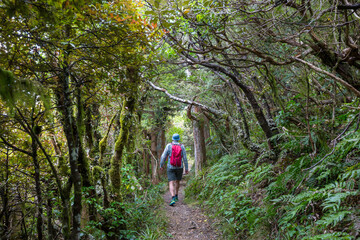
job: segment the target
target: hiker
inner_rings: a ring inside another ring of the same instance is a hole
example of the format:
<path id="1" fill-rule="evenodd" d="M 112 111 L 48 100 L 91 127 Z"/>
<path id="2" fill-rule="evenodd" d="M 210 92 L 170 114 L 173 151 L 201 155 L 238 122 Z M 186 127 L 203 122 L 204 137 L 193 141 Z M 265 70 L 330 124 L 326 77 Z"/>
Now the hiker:
<path id="1" fill-rule="evenodd" d="M 188 172 L 188 163 L 185 149 L 183 145 L 179 143 L 180 138 L 179 134 L 173 134 L 172 138 L 173 142 L 168 144 L 165 149 L 161 157 L 160 166 L 161 171 L 164 169 L 164 165 L 167 159 L 169 159 L 167 165 L 167 173 L 169 184 L 169 190 L 172 197 L 171 201 L 169 205 L 172 206 L 178 201 L 178 194 L 180 186 L 180 181 L 182 178 L 184 164 L 185 166 L 185 174 L 189 173 Z"/>

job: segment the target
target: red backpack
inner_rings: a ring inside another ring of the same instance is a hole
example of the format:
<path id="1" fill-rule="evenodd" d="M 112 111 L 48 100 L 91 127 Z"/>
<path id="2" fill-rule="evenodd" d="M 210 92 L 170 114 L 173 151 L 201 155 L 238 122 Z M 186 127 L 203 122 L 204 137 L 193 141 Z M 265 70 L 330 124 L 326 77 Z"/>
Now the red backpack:
<path id="1" fill-rule="evenodd" d="M 173 166 L 177 167 L 181 167 L 182 159 L 181 153 L 182 151 L 181 145 L 173 144 L 172 145 L 172 151 L 170 159 L 170 164 Z"/>

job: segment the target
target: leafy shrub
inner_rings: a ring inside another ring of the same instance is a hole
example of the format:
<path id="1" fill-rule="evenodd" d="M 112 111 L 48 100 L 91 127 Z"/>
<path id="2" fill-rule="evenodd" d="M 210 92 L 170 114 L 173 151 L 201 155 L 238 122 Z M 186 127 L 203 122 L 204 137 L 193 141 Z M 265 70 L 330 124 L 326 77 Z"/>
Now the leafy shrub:
<path id="1" fill-rule="evenodd" d="M 90 199 L 87 201 L 93 201 L 98 213 L 102 220 L 109 219 L 110 223 L 110 229 L 114 230 L 114 234 L 120 234 L 122 239 L 154 239 L 148 236 L 162 236 L 166 225 L 165 217 L 164 217 L 158 207 L 163 203 L 162 194 L 164 187 L 163 183 L 158 185 L 153 186 L 143 190 L 131 198 L 125 198 L 122 203 L 116 202 L 112 202 L 109 208 L 104 208 L 101 202 L 97 199 Z M 96 239 L 106 239 L 106 236 L 102 229 L 103 220 L 95 222 L 89 221 L 87 226 L 84 229 L 84 233 L 89 234 Z M 116 231 L 122 224 L 126 225 L 126 230 Z M 126 182 L 130 184 L 132 178 L 129 178 Z M 111 235 L 108 231 L 106 234 Z M 128 190 L 132 188 L 131 187 L 126 189 Z"/>
<path id="2" fill-rule="evenodd" d="M 271 166 L 265 164 L 255 168 L 252 163 L 246 159 L 247 155 L 243 153 L 238 155 L 228 155 L 221 158 L 218 162 L 208 169 L 189 181 L 185 193 L 188 198 L 193 198 L 200 201 L 208 209 L 212 209 L 212 214 L 220 219 L 223 219 L 222 223 L 224 235 L 232 239 L 235 237 L 252 235 L 260 229 L 267 228 L 264 224 L 263 218 L 266 214 L 265 209 L 261 207 L 261 201 L 262 197 L 260 192 L 250 186 L 256 185 L 271 179 Z"/>
<path id="3" fill-rule="evenodd" d="M 245 152 L 235 155 L 226 155 L 189 181 L 185 192 L 188 199 L 193 199 L 199 201 L 205 209 L 209 209 L 209 214 L 218 218 L 225 237 L 229 239 L 240 238 L 251 239 L 356 239 L 359 235 L 360 230 L 358 225 L 359 213 L 358 205 L 360 201 L 360 163 L 358 156 L 360 145 L 360 133 L 354 131 L 339 141 L 333 153 L 328 155 L 331 150 L 326 148 L 315 157 L 305 154 L 286 160 L 295 152 L 300 150 L 292 145 L 301 144 L 302 139 L 293 139 L 284 143 L 288 151 L 283 158 L 288 162 L 274 165 L 265 163 L 256 167 L 251 161 L 252 157 Z"/>

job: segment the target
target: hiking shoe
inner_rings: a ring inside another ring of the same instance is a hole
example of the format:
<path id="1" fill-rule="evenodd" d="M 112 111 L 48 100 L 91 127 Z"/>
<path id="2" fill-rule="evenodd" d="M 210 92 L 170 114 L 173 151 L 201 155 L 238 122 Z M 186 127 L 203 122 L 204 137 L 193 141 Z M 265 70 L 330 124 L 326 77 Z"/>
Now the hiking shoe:
<path id="1" fill-rule="evenodd" d="M 169 205 L 170 206 L 174 206 L 176 202 L 174 201 L 176 200 L 172 199 Z"/>
<path id="2" fill-rule="evenodd" d="M 175 202 L 178 202 L 179 201 L 178 196 L 175 196 L 174 199 Z"/>

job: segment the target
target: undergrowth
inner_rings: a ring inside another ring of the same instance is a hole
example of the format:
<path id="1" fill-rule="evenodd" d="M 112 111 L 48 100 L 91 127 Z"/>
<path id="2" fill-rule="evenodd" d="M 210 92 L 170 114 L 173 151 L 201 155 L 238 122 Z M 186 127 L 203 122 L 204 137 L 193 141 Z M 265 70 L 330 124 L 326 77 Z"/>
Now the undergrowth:
<path id="1" fill-rule="evenodd" d="M 360 181 L 360 162 L 359 158 L 360 148 L 360 134 L 355 132 L 342 139 L 337 145 L 333 153 L 326 155 L 332 149 L 326 149 L 313 158 L 308 154 L 301 154 L 301 149 L 297 147 L 303 139 L 291 139 L 284 144 L 288 152 L 276 164 L 264 163 L 256 166 L 251 154 L 245 151 L 232 155 L 225 155 L 188 182 L 185 192 L 187 199 L 197 200 L 211 215 L 219 219 L 224 238 L 229 239 L 300 239 L 304 240 L 331 239 L 358 239 L 360 235 L 360 197 L 359 193 Z"/>
<path id="2" fill-rule="evenodd" d="M 126 230 L 121 231 L 121 235 L 118 239 L 140 239 L 145 240 L 160 239 L 164 237 L 166 226 L 166 220 L 165 216 L 161 210 L 161 206 L 163 202 L 162 195 L 165 188 L 163 183 L 158 185 L 150 185 L 150 187 L 146 189 L 136 189 L 124 199 L 123 203 L 113 202 L 109 208 L 104 209 L 101 203 L 95 205 L 100 216 L 110 219 L 114 229 L 121 223 L 125 223 L 126 227 Z M 83 233 L 93 237 L 89 239 L 107 239 L 105 234 L 101 229 L 100 222 L 92 222 L 90 221 L 87 226 L 83 229 Z M 118 210 L 123 209 L 124 211 Z"/>

